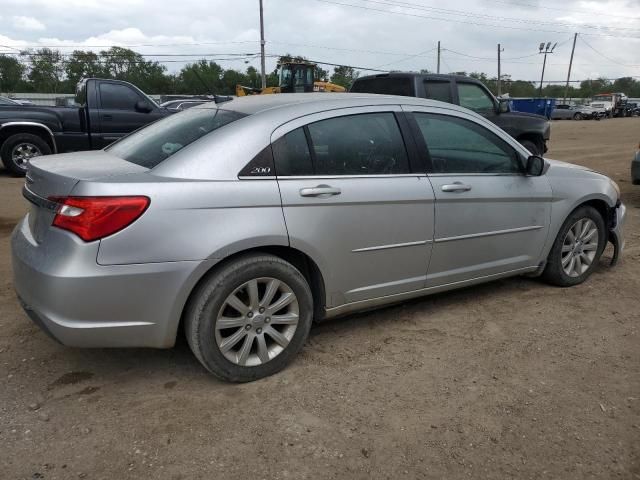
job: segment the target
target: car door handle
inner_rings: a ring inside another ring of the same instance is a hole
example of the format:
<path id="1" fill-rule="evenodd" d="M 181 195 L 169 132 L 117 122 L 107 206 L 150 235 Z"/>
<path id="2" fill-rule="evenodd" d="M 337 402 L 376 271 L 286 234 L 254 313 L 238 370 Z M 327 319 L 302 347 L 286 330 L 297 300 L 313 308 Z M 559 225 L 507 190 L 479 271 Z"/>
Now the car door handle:
<path id="1" fill-rule="evenodd" d="M 102 116 L 102 119 L 105 120 L 109 121 L 113 120 L 113 116 L 109 114 L 106 114 Z"/>
<path id="2" fill-rule="evenodd" d="M 452 184 L 441 185 L 441 190 L 444 192 L 465 192 L 471 190 L 471 185 L 464 184 L 460 182 L 455 182 Z"/>
<path id="3" fill-rule="evenodd" d="M 315 187 L 302 188 L 299 192 L 301 196 L 306 197 L 313 197 L 330 196 L 337 195 L 341 194 L 341 189 L 336 187 L 332 187 L 328 185 L 319 185 Z"/>

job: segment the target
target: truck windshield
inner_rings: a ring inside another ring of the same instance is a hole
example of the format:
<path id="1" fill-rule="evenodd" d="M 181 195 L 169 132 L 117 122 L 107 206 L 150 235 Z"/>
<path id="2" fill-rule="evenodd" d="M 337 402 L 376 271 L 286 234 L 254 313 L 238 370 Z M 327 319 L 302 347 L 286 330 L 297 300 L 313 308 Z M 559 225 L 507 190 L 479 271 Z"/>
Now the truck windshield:
<path id="1" fill-rule="evenodd" d="M 246 116 L 246 114 L 215 108 L 193 108 L 170 116 L 141 129 L 123 138 L 105 149 L 109 153 L 130 162 L 149 168 L 153 168 L 183 148 L 215 130 Z"/>

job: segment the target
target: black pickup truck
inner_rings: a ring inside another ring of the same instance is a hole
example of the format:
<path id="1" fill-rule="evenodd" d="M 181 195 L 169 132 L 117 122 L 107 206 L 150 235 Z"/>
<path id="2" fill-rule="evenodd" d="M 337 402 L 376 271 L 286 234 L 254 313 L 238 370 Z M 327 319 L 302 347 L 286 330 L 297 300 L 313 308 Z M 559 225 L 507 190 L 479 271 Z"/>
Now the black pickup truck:
<path id="1" fill-rule="evenodd" d="M 76 88 L 76 102 L 80 107 L 47 107 L 4 105 L 0 107 L 0 156 L 6 169 L 14 175 L 24 175 L 30 158 L 34 156 L 75 151 L 100 149 L 134 130 L 165 116 L 170 115 L 173 111 L 159 106 L 139 89 L 130 83 L 122 81 L 91 78 L 80 81 Z"/>
<path id="2" fill-rule="evenodd" d="M 550 123 L 545 117 L 529 113 L 509 111 L 508 101 L 504 99 L 498 100 L 481 81 L 465 76 L 433 74 L 401 73 L 389 73 L 361 77 L 356 79 L 351 87 L 350 92 L 398 95 L 425 98 L 456 104 L 474 111 L 497 125 L 518 141 L 533 154 L 541 155 L 547 151 L 547 142 L 550 137 Z"/>

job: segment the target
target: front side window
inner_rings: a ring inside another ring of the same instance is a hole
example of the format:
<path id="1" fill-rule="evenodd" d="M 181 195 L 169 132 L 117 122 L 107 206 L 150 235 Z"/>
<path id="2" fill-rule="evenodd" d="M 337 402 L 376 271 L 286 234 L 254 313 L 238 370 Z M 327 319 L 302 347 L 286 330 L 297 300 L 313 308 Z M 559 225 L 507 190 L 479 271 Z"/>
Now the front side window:
<path id="1" fill-rule="evenodd" d="M 494 111 L 495 107 L 493 99 L 489 97 L 488 93 L 482 88 L 479 85 L 471 83 L 463 83 L 457 82 L 459 101 L 460 106 L 467 108 L 476 112 L 490 112 Z"/>
<path id="2" fill-rule="evenodd" d="M 510 146 L 492 132 L 472 121 L 445 115 L 421 113 L 414 113 L 415 119 L 427 145 L 428 151 L 431 158 L 434 173 L 460 174 L 465 173 L 483 173 L 514 174 L 521 173 L 521 166 L 517 152 Z"/>
<path id="3" fill-rule="evenodd" d="M 308 126 L 313 155 L 315 175 L 372 175 L 409 173 L 408 158 L 401 133 L 393 113 L 385 112 L 337 117 L 313 123 Z"/>
<path id="4" fill-rule="evenodd" d="M 452 103 L 451 88 L 449 81 L 438 81 L 426 80 L 424 83 L 426 94 L 426 98 L 443 102 Z"/>
<path id="5" fill-rule="evenodd" d="M 123 138 L 105 149 L 109 153 L 130 162 L 149 168 L 153 168 L 183 148 L 217 129 L 246 116 L 245 114 L 216 108 L 197 108 L 184 111 L 167 117 L 157 122 L 151 124 Z"/>
<path id="6" fill-rule="evenodd" d="M 102 109 L 131 110 L 129 111 L 135 110 L 135 106 L 137 102 L 143 99 L 138 93 L 128 86 L 124 85 L 109 83 L 101 83 L 99 87 L 101 103 Z"/>

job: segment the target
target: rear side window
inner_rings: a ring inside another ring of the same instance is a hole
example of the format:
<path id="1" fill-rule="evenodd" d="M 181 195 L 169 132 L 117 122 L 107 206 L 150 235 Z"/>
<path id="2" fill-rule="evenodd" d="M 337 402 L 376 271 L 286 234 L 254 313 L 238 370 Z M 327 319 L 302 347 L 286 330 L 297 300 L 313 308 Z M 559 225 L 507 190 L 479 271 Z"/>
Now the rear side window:
<path id="1" fill-rule="evenodd" d="M 414 96 L 412 85 L 412 79 L 408 78 L 381 77 L 379 78 L 369 78 L 356 80 L 350 91 L 357 93 L 369 93 L 395 95 L 406 96 Z"/>
<path id="2" fill-rule="evenodd" d="M 274 143 L 273 148 L 277 175 L 282 176 L 377 175 L 410 173 L 409 162 L 403 139 L 394 114 L 390 112 L 342 116 L 316 122 L 292 131 Z"/>
<path id="3" fill-rule="evenodd" d="M 273 144 L 273 154 L 275 158 L 276 168 L 276 174 L 279 176 L 298 176 L 313 175 L 314 171 L 309 148 L 304 130 L 302 127 L 288 133 Z"/>
<path id="4" fill-rule="evenodd" d="M 426 98 L 443 102 L 452 103 L 451 87 L 451 83 L 448 81 L 439 81 L 425 80 L 424 85 L 426 94 Z"/>
<path id="5" fill-rule="evenodd" d="M 415 119 L 427 145 L 433 166 L 434 173 L 456 174 L 465 173 L 482 173 L 513 174 L 520 173 L 521 169 L 518 156 L 514 149 L 496 135 L 480 125 L 468 120 L 444 115 L 420 113 L 414 113 Z"/>
<path id="6" fill-rule="evenodd" d="M 390 112 L 362 114 L 334 118 L 313 123 L 308 126 L 312 148 L 316 175 L 371 175 L 409 173 L 408 158 L 402 136 L 394 114 Z"/>
<path id="7" fill-rule="evenodd" d="M 105 149 L 111 154 L 128 161 L 149 168 L 153 168 L 183 148 L 215 130 L 246 116 L 237 112 L 215 108 L 198 108 L 187 110 L 167 117 L 157 122 L 151 124 L 125 137 Z"/>
<path id="8" fill-rule="evenodd" d="M 138 93 L 131 88 L 125 85 L 106 83 L 100 83 L 99 87 L 101 103 L 101 108 L 104 109 L 129 110 L 134 110 L 137 102 L 143 99 Z"/>

